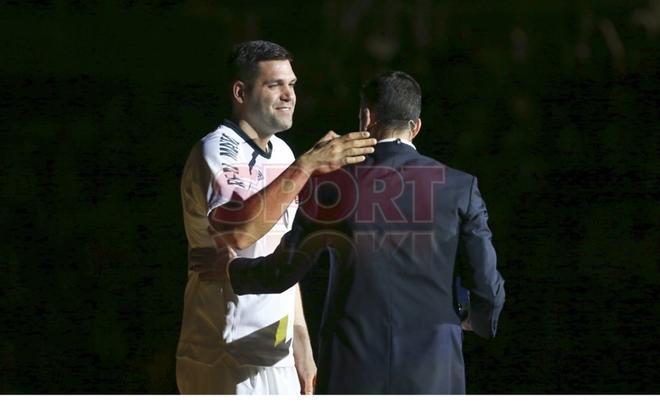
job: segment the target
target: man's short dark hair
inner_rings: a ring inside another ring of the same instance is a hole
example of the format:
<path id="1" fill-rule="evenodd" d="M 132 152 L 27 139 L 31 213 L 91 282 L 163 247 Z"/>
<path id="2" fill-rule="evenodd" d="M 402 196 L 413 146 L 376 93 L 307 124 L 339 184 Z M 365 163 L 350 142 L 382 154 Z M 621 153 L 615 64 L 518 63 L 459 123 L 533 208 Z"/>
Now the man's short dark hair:
<path id="1" fill-rule="evenodd" d="M 272 42 L 260 40 L 255 41 L 249 41 L 237 44 L 233 48 L 231 53 L 227 61 L 227 65 L 231 72 L 232 81 L 239 79 L 250 86 L 258 74 L 260 61 L 284 60 L 293 61 L 293 57 L 291 53 L 283 47 Z"/>
<path id="2" fill-rule="evenodd" d="M 401 71 L 388 71 L 366 82 L 361 89 L 361 107 L 370 109 L 375 112 L 379 126 L 386 128 L 399 128 L 406 127 L 410 121 L 416 121 L 421 113 L 421 88 L 413 77 Z"/>

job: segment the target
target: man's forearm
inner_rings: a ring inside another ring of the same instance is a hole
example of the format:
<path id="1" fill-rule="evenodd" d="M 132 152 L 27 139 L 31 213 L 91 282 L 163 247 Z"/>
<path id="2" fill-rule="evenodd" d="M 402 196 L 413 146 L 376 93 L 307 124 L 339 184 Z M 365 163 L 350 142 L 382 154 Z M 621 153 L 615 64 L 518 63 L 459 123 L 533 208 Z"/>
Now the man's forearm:
<path id="1" fill-rule="evenodd" d="M 306 360 L 313 360 L 313 354 L 311 346 L 311 343 L 307 327 L 302 325 L 294 325 L 294 338 L 293 349 L 294 357 L 295 361 L 299 363 Z"/>
<path id="2" fill-rule="evenodd" d="M 294 329 L 294 355 L 300 358 L 312 358 L 312 350 L 303 308 L 301 292 L 299 285 L 295 285 L 295 290 L 296 294 L 295 298 Z"/>
<path id="3" fill-rule="evenodd" d="M 299 285 L 296 285 L 295 307 L 294 318 L 294 328 L 293 351 L 295 365 L 301 385 L 301 394 L 313 394 L 317 369 L 314 360 L 308 331 L 304 315 L 301 294 Z"/>
<path id="4" fill-rule="evenodd" d="M 377 141 L 373 138 L 366 138 L 370 135 L 366 132 L 350 133 L 340 137 L 333 132 L 329 132 L 310 149 L 301 156 L 271 183 L 258 193 L 246 199 L 237 201 L 235 209 L 227 205 L 216 208 L 209 216 L 210 225 L 218 234 L 213 236 L 217 243 L 243 249 L 251 245 L 268 232 L 282 215 L 285 210 L 302 189 L 313 172 L 324 173 L 331 172 L 345 165 L 358 163 L 364 161 L 365 155 L 373 152 L 373 146 Z"/>
<path id="5" fill-rule="evenodd" d="M 465 274 L 471 276 L 469 281 L 472 285 L 470 289 L 470 325 L 476 333 L 483 337 L 488 338 L 494 337 L 496 333 L 498 318 L 503 306 L 505 297 L 504 281 L 497 269 L 497 258 L 492 242 L 492 235 L 488 225 L 488 213 L 484 202 L 478 189 L 475 177 L 471 188 L 470 209 L 461 229 L 465 248 L 472 270 Z"/>
<path id="6" fill-rule="evenodd" d="M 255 258 L 234 258 L 226 268 L 235 294 L 239 295 L 250 294 L 257 294 L 280 293 L 297 284 L 315 263 L 320 254 L 321 250 L 314 247 L 310 249 L 303 249 L 307 232 L 305 225 L 302 221 L 299 214 L 294 221 L 292 229 L 282 239 L 275 251 L 267 256 Z M 304 316 L 298 315 L 299 319 Z"/>
<path id="7" fill-rule="evenodd" d="M 275 224 L 279 220 L 286 209 L 302 189 L 308 180 L 312 172 L 310 168 L 305 166 L 304 161 L 298 160 L 281 173 L 275 180 L 259 192 L 244 200 L 240 209 L 233 209 L 226 207 L 219 207 L 213 210 L 209 217 L 210 224 L 217 231 L 216 240 L 237 249 L 243 249 L 251 245 L 266 234 Z"/>

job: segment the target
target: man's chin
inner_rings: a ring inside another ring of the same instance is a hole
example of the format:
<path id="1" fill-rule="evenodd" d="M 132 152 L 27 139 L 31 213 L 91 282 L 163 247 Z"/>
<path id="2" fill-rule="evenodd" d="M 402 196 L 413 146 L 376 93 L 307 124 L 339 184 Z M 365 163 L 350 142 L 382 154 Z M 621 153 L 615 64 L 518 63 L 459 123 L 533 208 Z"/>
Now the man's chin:
<path id="1" fill-rule="evenodd" d="M 280 132 L 285 131 L 291 128 L 292 126 L 292 120 L 290 121 L 279 121 L 275 124 L 274 125 L 277 130 L 274 132 Z"/>

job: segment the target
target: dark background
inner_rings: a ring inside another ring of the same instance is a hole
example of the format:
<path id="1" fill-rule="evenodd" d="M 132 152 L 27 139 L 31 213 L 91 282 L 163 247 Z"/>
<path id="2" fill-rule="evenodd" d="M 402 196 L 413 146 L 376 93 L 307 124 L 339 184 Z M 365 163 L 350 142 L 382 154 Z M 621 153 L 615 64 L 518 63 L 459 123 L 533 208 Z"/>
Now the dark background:
<path id="1" fill-rule="evenodd" d="M 229 114 L 228 94 L 222 82 L 225 57 L 232 43 L 261 37 L 280 43 L 294 52 L 298 99 L 294 127 L 284 135 L 296 153 L 302 152 L 329 129 L 342 133 L 357 129 L 357 89 L 363 81 L 384 69 L 401 69 L 417 77 L 424 91 L 423 129 L 415 142 L 421 152 L 478 176 L 490 212 L 500 269 L 507 281 L 507 300 L 497 339 L 488 342 L 466 334 L 465 349 L 469 393 L 660 393 L 658 226 L 660 58 L 660 1 L 413 1 L 217 2 L 190 1 L 0 1 L 0 247 L 0 393 L 174 393 L 174 361 L 186 275 L 186 243 L 182 223 L 178 181 L 190 147 Z"/>

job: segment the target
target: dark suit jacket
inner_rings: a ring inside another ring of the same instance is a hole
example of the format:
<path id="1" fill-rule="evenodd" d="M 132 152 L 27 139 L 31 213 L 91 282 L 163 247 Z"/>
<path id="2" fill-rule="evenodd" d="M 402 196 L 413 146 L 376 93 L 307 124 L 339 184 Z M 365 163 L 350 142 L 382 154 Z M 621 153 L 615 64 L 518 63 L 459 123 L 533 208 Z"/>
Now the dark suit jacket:
<path id="1" fill-rule="evenodd" d="M 230 266 L 232 286 L 237 294 L 282 292 L 310 272 L 326 274 L 328 282 L 320 333 L 317 392 L 322 393 L 388 393 L 411 394 L 465 393 L 462 350 L 462 332 L 456 306 L 454 265 L 460 241 L 472 268 L 470 274 L 462 278 L 463 285 L 471 291 L 471 322 L 476 333 L 484 337 L 493 337 L 496 332 L 498 317 L 504 303 L 504 282 L 496 268 L 496 257 L 487 223 L 488 215 L 474 177 L 419 154 L 414 148 L 399 142 L 378 143 L 375 151 L 364 163 L 312 179 L 300 197 L 300 207 L 292 228 L 273 255 L 255 259 L 235 259 Z"/>

